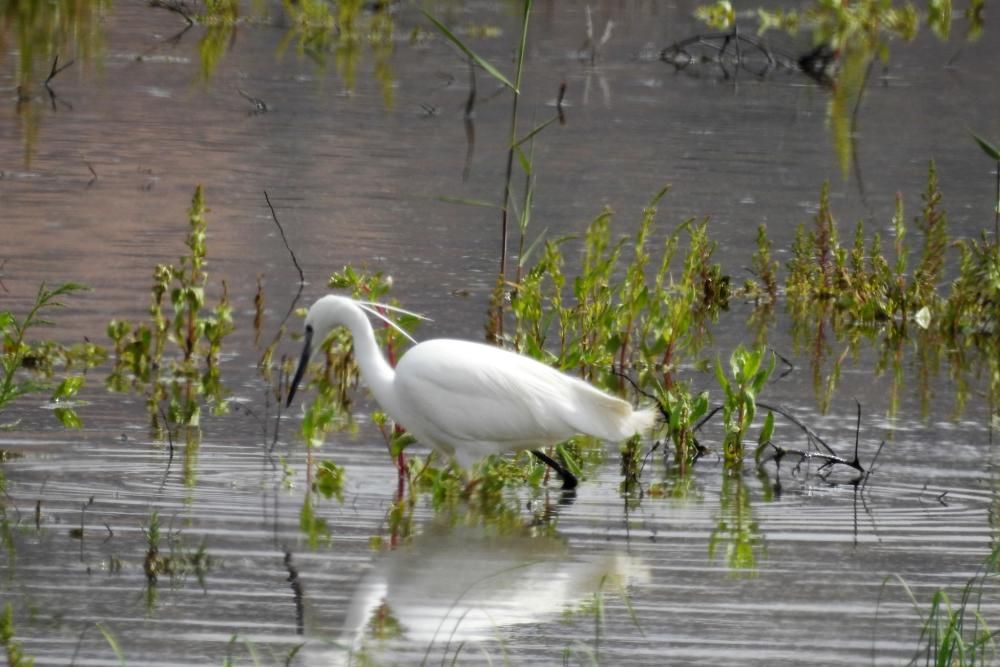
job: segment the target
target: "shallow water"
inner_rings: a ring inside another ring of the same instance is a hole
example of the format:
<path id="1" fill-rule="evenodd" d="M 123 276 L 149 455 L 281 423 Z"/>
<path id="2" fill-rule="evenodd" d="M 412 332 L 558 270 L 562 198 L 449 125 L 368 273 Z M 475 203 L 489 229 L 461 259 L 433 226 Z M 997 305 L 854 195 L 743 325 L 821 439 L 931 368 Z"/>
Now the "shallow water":
<path id="1" fill-rule="evenodd" d="M 930 413 L 923 418 L 909 361 L 898 414 L 888 419 L 890 377 L 873 378 L 871 353 L 848 365 L 826 416 L 817 414 L 806 357 L 793 354 L 790 336 L 780 326 L 771 343 L 797 365 L 790 375 L 768 386 L 767 399 L 791 409 L 846 455 L 854 444 L 855 398 L 863 404 L 861 455 L 867 462 L 886 438 L 879 469 L 862 491 L 782 468 L 782 493 L 773 500 L 755 475 L 725 479 L 715 459 L 702 460 L 684 498 L 648 497 L 632 507 L 620 496 L 617 455 L 592 474 L 569 505 L 554 490 L 508 498 L 520 519 L 485 529 L 473 511 L 439 516 L 423 498 L 415 509 L 412 541 L 394 550 L 372 551 L 371 537 L 386 539 L 397 477 L 376 429 L 362 418 L 357 435 L 337 435 L 322 452 L 347 468 L 345 501 L 319 504 L 333 541 L 310 551 L 298 526 L 306 475 L 296 412 L 285 417 L 275 454 L 285 457 L 293 474 L 288 486 L 260 423 L 244 410 L 204 417 L 198 450 L 152 440 L 142 398 L 103 391 L 103 368 L 90 373 L 79 433 L 60 430 L 41 399 L 23 398 L 2 416 L 21 425 L 0 435 L 0 449 L 24 455 L 4 462 L 10 538 L 1 596 L 15 605 L 15 637 L 37 664 L 118 664 L 97 623 L 114 635 L 128 664 L 219 664 L 228 653 L 248 663 L 252 646 L 264 664 L 280 664 L 296 646 L 302 665 L 343 662 L 374 602 L 385 598 L 401 622 L 398 637 L 367 647 L 379 664 L 458 663 L 570 664 L 900 664 L 915 650 L 920 620 L 893 575 L 901 576 L 925 605 L 937 588 L 959 589 L 986 556 L 994 535 L 996 469 L 983 396 L 974 393 L 959 421 L 952 421 L 952 384 L 937 377 Z M 271 337 L 299 280 L 263 200 L 267 191 L 307 277 L 305 302 L 323 293 L 326 276 L 348 263 L 391 272 L 401 304 L 434 317 L 419 334 L 480 338 L 498 251 L 496 211 L 441 202 L 439 196 L 495 201 L 501 194 L 509 105 L 480 74 L 475 149 L 465 181 L 467 66 L 439 39 L 409 44 L 410 29 L 427 24 L 411 6 L 398 13 L 391 109 L 363 52 L 355 90 L 348 95 L 333 63 L 324 68 L 279 47 L 285 32 L 279 20 L 241 26 L 211 79 L 200 80 L 199 27 L 168 43 L 184 24 L 176 15 L 134 3 L 107 12 L 101 56 L 72 66 L 52 81 L 59 101 L 54 112 L 43 94 L 18 111 L 12 46 L 0 63 L 0 252 L 3 308 L 23 313 L 40 282 L 84 282 L 94 291 L 70 299 L 47 334 L 69 343 L 85 337 L 104 343 L 108 319 L 144 317 L 152 267 L 181 256 L 191 191 L 204 183 L 209 207 L 209 275 L 228 282 L 237 330 L 226 342 L 222 376 L 237 402 L 259 416 L 268 412 L 251 325 L 256 278 L 263 275 Z M 859 217 L 886 231 L 897 190 L 915 215 L 930 159 L 936 160 L 952 235 L 975 235 L 992 224 L 993 175 L 967 132 L 1000 137 L 997 37 L 988 30 L 976 44 L 940 43 L 926 34 L 910 45 L 894 44 L 888 76 L 866 92 L 857 140 L 861 175 L 842 179 L 827 127 L 827 92 L 796 74 L 723 82 L 712 69 L 682 73 L 642 55 L 696 31 L 689 3 L 607 3 L 594 6 L 595 23 L 615 20 L 614 35 L 593 67 L 576 59 L 586 23 L 581 5 L 539 2 L 532 26 L 523 119 L 550 117 L 560 82 L 567 82 L 566 126 L 550 126 L 536 141 L 537 196 L 532 233 L 579 233 L 605 204 L 616 210 L 616 230 L 630 231 L 646 201 L 668 181 L 674 187 L 661 208 L 660 237 L 687 216 L 708 216 L 720 263 L 735 274 L 748 263 L 758 223 L 766 222 L 776 249 L 789 248 L 797 223 L 810 221 L 826 178 L 842 233 Z M 190 555 L 203 545 L 210 560 L 203 582 L 191 572 L 147 585 L 145 528 L 155 510 L 161 519 L 162 549 Z M 515 29 L 506 7 L 476 3 L 452 21 L 502 27 L 502 37 L 474 43 L 498 65 L 506 65 Z M 719 351 L 746 339 L 747 306 L 735 305 L 713 331 Z M 237 88 L 266 101 L 270 111 L 255 115 Z M 687 369 L 697 388 L 713 387 L 712 376 Z M 655 454 L 647 480 L 663 472 Z M 998 612 L 987 597 L 986 618 Z"/>

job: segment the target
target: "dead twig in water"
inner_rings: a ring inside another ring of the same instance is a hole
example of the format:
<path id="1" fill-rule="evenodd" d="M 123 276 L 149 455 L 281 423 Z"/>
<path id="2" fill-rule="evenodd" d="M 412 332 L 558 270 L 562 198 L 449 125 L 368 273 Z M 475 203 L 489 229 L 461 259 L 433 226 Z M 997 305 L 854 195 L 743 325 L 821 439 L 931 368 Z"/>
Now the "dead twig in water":
<path id="1" fill-rule="evenodd" d="M 76 60 L 72 60 L 60 67 L 58 53 L 54 58 L 49 75 L 43 83 L 43 85 L 49 97 L 52 111 L 57 111 L 57 106 L 56 104 L 58 97 L 54 90 L 51 88 L 50 84 L 57 75 L 74 64 Z M 72 105 L 66 101 L 60 100 L 69 110 L 73 110 Z"/>
<path id="2" fill-rule="evenodd" d="M 76 60 L 71 60 L 60 68 L 58 65 L 59 57 L 57 53 L 54 59 L 50 72 L 43 85 L 48 88 L 51 81 L 60 73 L 74 64 Z"/>
<path id="3" fill-rule="evenodd" d="M 794 469 L 798 470 L 804 461 L 818 460 L 823 462 L 815 474 L 825 480 L 835 465 L 842 465 L 861 473 L 851 483 L 863 490 L 885 443 L 881 442 L 867 469 L 861 463 L 859 453 L 861 414 L 861 403 L 857 402 L 857 416 L 853 459 L 848 459 L 839 455 L 813 431 L 783 410 L 757 402 L 757 406 L 780 414 L 806 432 L 810 443 L 817 442 L 827 451 L 825 452 L 800 450 L 786 448 L 769 441 L 764 444 L 774 450 L 770 456 L 762 457 L 758 462 L 758 467 L 769 461 L 773 461 L 779 466 L 782 459 L 787 455 L 797 456 L 799 460 Z"/>
<path id="4" fill-rule="evenodd" d="M 191 10 L 184 3 L 177 0 L 150 0 L 149 7 L 164 9 L 171 12 L 179 14 L 185 20 L 189 26 L 193 25 L 194 21 Z"/>
<path id="5" fill-rule="evenodd" d="M 773 50 L 762 40 L 752 36 L 745 35 L 735 27 L 731 30 L 723 32 L 698 34 L 675 43 L 661 50 L 660 60 L 672 65 L 678 70 L 683 70 L 694 63 L 713 63 L 718 65 L 726 79 L 732 77 L 726 63 L 735 67 L 734 73 L 744 69 L 761 78 L 777 69 L 796 70 L 800 69 L 794 58 Z M 754 55 L 763 58 L 763 63 L 757 68 L 751 66 L 751 59 Z M 733 56 L 726 56 L 732 46 Z"/>
<path id="6" fill-rule="evenodd" d="M 467 181 L 471 172 L 471 168 L 475 147 L 475 105 L 477 97 L 477 81 L 475 71 L 475 62 L 470 58 L 468 62 L 469 66 L 470 88 L 469 94 L 464 109 L 463 122 L 466 138 L 467 146 L 462 175 L 462 180 Z"/>
<path id="7" fill-rule="evenodd" d="M 243 97 L 254 105 L 254 110 L 248 111 L 248 115 L 258 115 L 269 111 L 268 105 L 261 99 L 250 95 L 237 86 L 237 92 Z"/>

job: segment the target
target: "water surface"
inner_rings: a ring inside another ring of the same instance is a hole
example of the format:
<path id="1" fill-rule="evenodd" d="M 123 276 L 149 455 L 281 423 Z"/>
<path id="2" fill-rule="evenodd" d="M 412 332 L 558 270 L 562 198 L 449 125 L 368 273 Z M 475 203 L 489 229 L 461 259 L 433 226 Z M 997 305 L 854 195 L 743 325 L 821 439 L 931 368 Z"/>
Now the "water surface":
<path id="1" fill-rule="evenodd" d="M 17 401 L 2 417 L 21 420 L 18 429 L 0 434 L 0 448 L 23 456 L 4 462 L 12 548 L 6 553 L 3 600 L 15 602 L 15 635 L 36 664 L 118 664 L 97 623 L 114 635 L 129 665 L 220 664 L 228 653 L 248 663 L 251 644 L 263 664 L 281 664 L 295 646 L 304 665 L 341 661 L 384 599 L 400 623 L 389 639 L 366 646 L 379 664 L 465 663 L 572 664 L 899 664 L 913 655 L 919 620 L 893 575 L 901 576 L 924 603 L 937 588 L 958 589 L 975 571 L 993 540 L 996 472 L 982 393 L 954 420 L 951 383 L 938 377 L 929 414 L 923 416 L 910 367 L 897 415 L 888 419 L 891 377 L 874 378 L 870 353 L 848 367 L 825 417 L 817 410 L 806 358 L 793 352 L 789 333 L 780 327 L 770 342 L 797 365 L 795 371 L 768 387 L 768 399 L 793 410 L 845 454 L 853 447 L 855 398 L 863 404 L 861 454 L 868 461 L 886 438 L 879 469 L 862 490 L 784 468 L 777 498 L 749 470 L 743 479 L 726 478 L 714 457 L 702 460 L 684 497 L 646 497 L 637 506 L 622 499 L 616 452 L 584 482 L 574 503 L 561 505 L 558 491 L 512 494 L 507 500 L 519 520 L 488 526 L 472 511 L 439 516 L 423 498 L 415 509 L 412 538 L 397 549 L 371 550 L 373 536 L 387 543 L 397 476 L 360 394 L 358 433 L 336 435 L 321 453 L 347 467 L 345 501 L 320 504 L 333 539 L 315 551 L 299 530 L 306 462 L 294 412 L 285 418 L 273 457 L 260 423 L 243 409 L 204 418 L 197 452 L 153 438 L 142 398 L 103 390 L 103 368 L 90 373 L 81 432 L 62 431 L 36 396 Z M 182 255 L 190 193 L 201 182 L 209 200 L 209 280 L 228 283 L 237 330 L 226 342 L 222 374 L 236 401 L 259 417 L 268 411 L 252 328 L 254 290 L 261 275 L 268 307 L 265 338 L 273 334 L 299 282 L 262 195 L 267 190 L 307 278 L 306 302 L 322 294 L 327 276 L 347 263 L 392 273 L 395 296 L 407 307 L 433 316 L 419 335 L 480 338 L 499 251 L 496 211 L 441 202 L 439 196 L 496 201 L 501 195 L 510 103 L 480 74 L 474 152 L 468 165 L 462 112 L 468 93 L 467 66 L 441 39 L 407 40 L 426 21 L 410 6 L 397 13 L 391 107 L 364 50 L 352 92 L 332 61 L 323 67 L 280 46 L 286 32 L 276 4 L 271 19 L 239 28 L 210 78 L 201 76 L 200 26 L 169 42 L 185 26 L 175 14 L 127 2 L 106 12 L 100 53 L 63 71 L 52 83 L 60 102 L 53 111 L 38 85 L 30 111 L 17 105 L 14 46 L 0 63 L 0 227 L 4 309 L 24 312 L 40 282 L 81 281 L 94 291 L 71 298 L 46 334 L 68 343 L 87 337 L 104 344 L 109 319 L 145 317 L 152 267 Z M 616 211 L 615 230 L 629 232 L 645 202 L 667 182 L 674 186 L 661 209 L 658 239 L 688 216 L 709 217 L 719 262 L 735 274 L 748 263 L 758 223 L 766 223 L 776 249 L 789 248 L 797 224 L 812 220 L 821 183 L 827 179 L 843 234 L 858 218 L 885 232 L 897 190 L 916 215 L 929 159 L 936 160 L 952 235 L 973 235 L 992 225 L 992 168 L 969 139 L 969 131 L 1000 137 L 997 39 L 989 30 L 976 44 L 942 43 L 927 35 L 893 47 L 889 70 L 864 96 L 857 146 L 862 179 L 842 176 L 827 127 L 828 92 L 795 73 L 726 81 L 710 70 L 680 73 L 644 55 L 696 31 L 690 3 L 606 3 L 593 6 L 596 24 L 615 21 L 613 36 L 594 65 L 577 59 L 586 24 L 582 4 L 546 2 L 533 15 L 522 117 L 540 122 L 552 114 L 560 83 L 567 82 L 566 125 L 546 129 L 535 142 L 536 204 L 530 235 L 580 233 L 604 205 Z M 195 569 L 149 586 L 143 567 L 152 512 L 160 517 L 162 550 L 191 555 L 203 546 L 209 560 L 201 581 Z M 507 66 L 516 27 L 507 7 L 475 3 L 449 17 L 455 22 L 499 27 L 500 37 L 473 41 L 497 66 Z M 743 339 L 749 306 L 735 304 L 714 330 L 714 346 L 724 352 Z M 714 387 L 712 377 L 687 368 L 698 388 Z M 268 112 L 258 114 L 239 90 L 267 102 Z M 647 480 L 663 474 L 654 454 Z M 287 485 L 279 455 L 293 473 Z"/>

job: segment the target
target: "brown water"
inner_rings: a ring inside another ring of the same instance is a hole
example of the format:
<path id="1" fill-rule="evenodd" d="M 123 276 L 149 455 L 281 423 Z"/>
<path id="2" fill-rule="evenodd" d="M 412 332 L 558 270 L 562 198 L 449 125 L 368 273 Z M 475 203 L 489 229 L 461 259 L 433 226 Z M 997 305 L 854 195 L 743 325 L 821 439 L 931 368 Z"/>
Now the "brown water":
<path id="1" fill-rule="evenodd" d="M 725 479 L 714 459 L 701 461 L 685 499 L 647 497 L 636 507 L 625 506 L 616 455 L 583 484 L 574 503 L 559 506 L 559 494 L 511 497 L 525 528 L 483 528 L 465 514 L 443 518 L 421 501 L 410 545 L 375 554 L 369 538 L 384 537 L 397 477 L 376 429 L 362 419 L 357 436 L 338 435 L 322 452 L 347 468 L 345 501 L 319 505 L 333 532 L 330 545 L 310 551 L 297 525 L 306 474 L 296 412 L 286 418 L 276 451 L 294 471 L 288 489 L 259 424 L 242 409 L 202 420 L 202 444 L 185 472 L 183 453 L 151 439 L 142 398 L 104 392 L 102 368 L 90 374 L 81 432 L 60 431 L 40 398 L 23 398 L 2 415 L 20 427 L 0 434 L 0 448 L 24 455 L 4 463 L 11 548 L 5 555 L 1 600 L 14 603 L 16 638 L 37 664 L 118 664 L 97 623 L 114 635 L 128 664 L 220 664 L 227 653 L 248 664 L 252 647 L 263 664 L 281 664 L 295 646 L 302 664 L 337 664 L 364 624 L 384 599 L 401 625 L 401 636 L 373 650 L 378 664 L 444 663 L 577 664 L 900 664 L 915 650 L 919 617 L 890 575 L 901 575 L 925 605 L 934 589 L 961 587 L 990 550 L 997 483 L 984 399 L 975 393 L 958 421 L 952 419 L 952 386 L 941 376 L 930 415 L 922 419 L 915 392 L 904 391 L 898 415 L 889 420 L 888 378 L 873 378 L 870 354 L 848 367 L 826 417 L 817 414 L 806 359 L 793 355 L 788 333 L 778 330 L 771 343 L 797 363 L 795 372 L 768 387 L 767 399 L 787 406 L 845 453 L 853 445 L 854 398 L 863 404 L 862 459 L 869 460 L 881 440 L 891 438 L 864 492 L 783 470 L 783 494 L 769 502 L 757 478 Z M 467 66 L 439 39 L 409 43 L 411 28 L 428 24 L 411 6 L 398 13 L 391 108 L 372 72 L 373 55 L 362 50 L 356 88 L 348 95 L 332 61 L 325 69 L 278 47 L 286 33 L 276 5 L 273 20 L 240 27 L 211 79 L 200 79 L 199 26 L 172 43 L 164 40 L 185 26 L 176 14 L 123 2 L 103 18 L 103 52 L 88 63 L 78 62 L 54 79 L 55 111 L 44 94 L 18 108 L 13 45 L 0 59 L 0 240 L 1 308 L 24 312 L 39 282 L 78 281 L 94 290 L 71 299 L 49 334 L 65 342 L 105 339 L 108 319 L 144 317 L 152 266 L 181 256 L 190 196 L 197 182 L 207 189 L 211 280 L 227 279 L 238 329 L 225 346 L 223 376 L 235 402 L 263 415 L 266 389 L 258 378 L 251 322 L 256 277 L 263 275 L 271 334 L 297 287 L 297 276 L 271 220 L 262 192 L 267 190 L 307 276 L 306 301 L 323 293 L 326 276 L 348 263 L 390 272 L 402 305 L 434 317 L 419 335 L 479 338 L 497 261 L 497 214 L 487 209 L 442 203 L 439 196 L 497 201 L 501 193 L 509 106 L 481 74 L 474 155 L 464 181 Z M 916 213 L 929 159 L 936 160 L 953 235 L 974 235 L 992 225 L 992 169 L 968 135 L 1000 136 L 1000 47 L 993 31 L 965 47 L 923 36 L 912 45 L 894 44 L 889 74 L 866 92 L 857 141 L 865 197 L 855 176 L 843 180 L 826 125 L 828 92 L 796 74 L 724 82 L 710 68 L 680 74 L 643 56 L 695 31 L 689 3 L 628 2 L 593 5 L 595 21 L 615 20 L 612 38 L 593 67 L 574 57 L 585 36 L 583 5 L 551 1 L 535 6 L 522 114 L 539 122 L 550 116 L 560 82 L 567 82 L 566 126 L 546 129 L 536 143 L 537 192 L 532 235 L 578 233 L 605 204 L 617 211 L 616 230 L 629 231 L 645 202 L 666 182 L 674 185 L 661 212 L 661 236 L 686 216 L 709 216 L 724 268 L 747 266 L 758 223 L 766 222 L 777 249 L 788 248 L 797 224 L 810 221 L 822 180 L 828 179 L 842 229 L 862 216 L 886 231 L 897 190 Z M 147 526 L 155 510 L 179 552 L 204 547 L 211 561 L 206 576 L 163 577 L 151 594 L 143 569 Z M 450 22 L 500 26 L 502 37 L 473 43 L 499 66 L 506 66 L 516 28 L 506 6 L 470 4 Z M 747 306 L 736 305 L 713 332 L 720 351 L 744 339 Z M 256 115 L 236 88 L 265 101 L 270 110 Z M 713 378 L 688 369 L 697 387 L 711 388 Z M 750 561 L 728 556 L 736 544 L 748 544 Z M 288 551 L 302 595 L 289 583 Z"/>

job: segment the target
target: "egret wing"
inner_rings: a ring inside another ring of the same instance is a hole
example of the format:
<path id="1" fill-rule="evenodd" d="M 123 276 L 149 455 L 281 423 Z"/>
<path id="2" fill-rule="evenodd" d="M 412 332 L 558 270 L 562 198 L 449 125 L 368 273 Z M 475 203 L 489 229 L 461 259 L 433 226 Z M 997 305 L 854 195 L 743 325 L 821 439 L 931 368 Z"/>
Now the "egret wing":
<path id="1" fill-rule="evenodd" d="M 399 363 L 395 382 L 403 413 L 402 423 L 420 439 L 456 454 L 464 448 L 480 448 L 480 455 L 555 443 L 581 432 L 608 439 L 622 438 L 620 422 L 633 412 L 628 403 L 599 391 L 581 381 L 526 357 L 489 346 L 463 341 L 442 339 L 425 342 L 408 352 Z"/>

